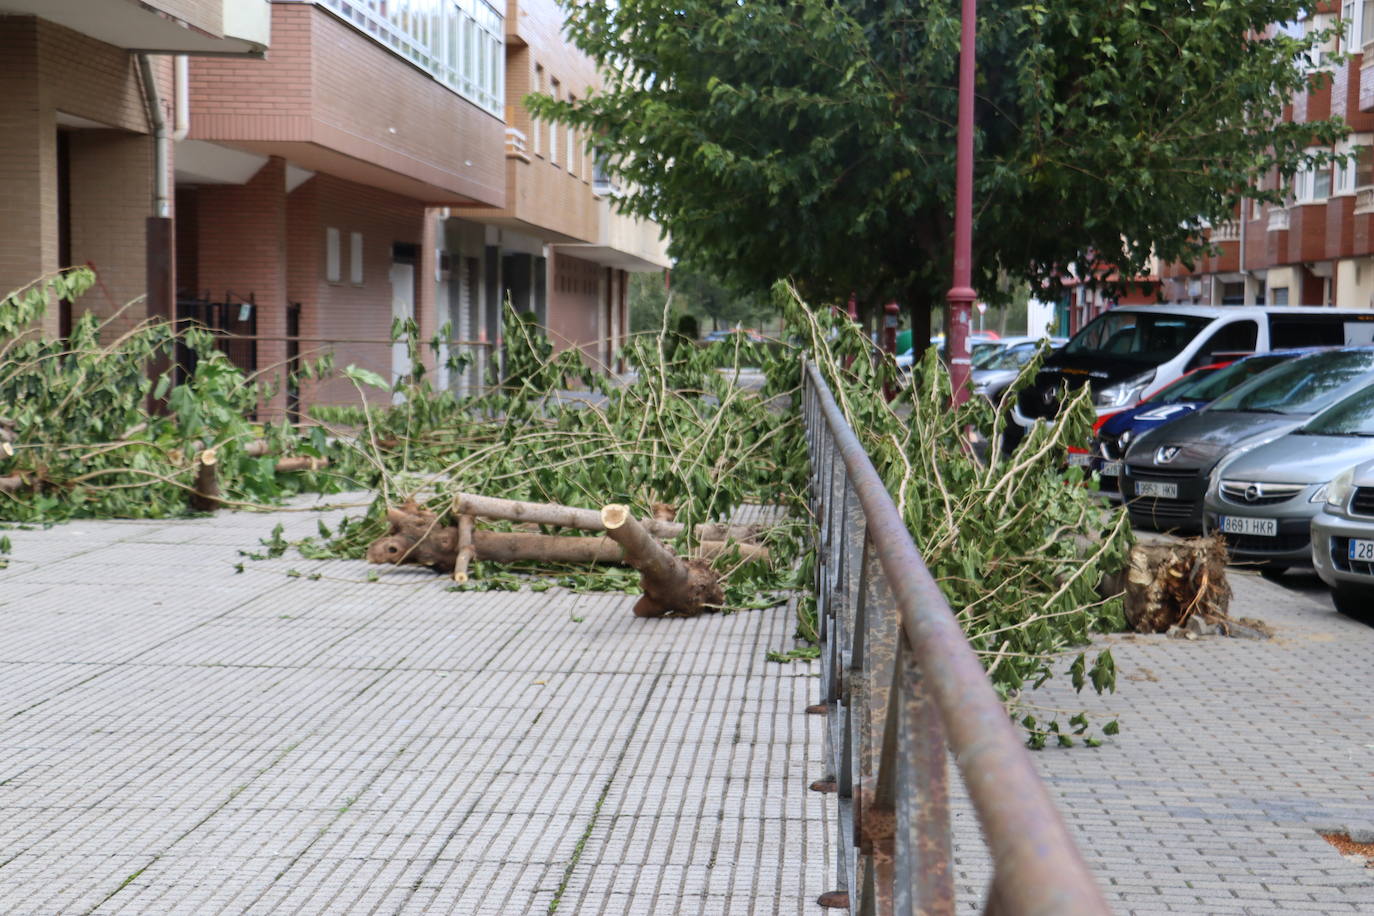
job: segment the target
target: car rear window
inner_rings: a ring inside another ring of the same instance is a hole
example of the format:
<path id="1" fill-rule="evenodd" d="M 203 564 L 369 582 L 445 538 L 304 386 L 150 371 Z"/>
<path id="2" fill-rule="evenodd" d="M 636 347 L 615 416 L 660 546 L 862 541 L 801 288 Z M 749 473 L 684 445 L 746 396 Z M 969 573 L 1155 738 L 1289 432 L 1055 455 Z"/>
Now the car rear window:
<path id="1" fill-rule="evenodd" d="M 1275 355 L 1267 354 L 1244 359 L 1213 371 L 1200 370 L 1160 392 L 1165 403 L 1174 403 L 1184 401 L 1211 401 L 1281 362 L 1291 359 L 1292 355 Z"/>
<path id="2" fill-rule="evenodd" d="M 1289 414 L 1310 414 L 1322 409 L 1362 385 L 1361 380 L 1374 374 L 1374 349 L 1325 351 L 1293 360 L 1273 367 L 1212 402 L 1211 409 Z"/>
<path id="3" fill-rule="evenodd" d="M 1316 435 L 1334 435 L 1374 437 L 1374 385 L 1362 389 L 1323 411 L 1304 426 L 1299 432 Z"/>

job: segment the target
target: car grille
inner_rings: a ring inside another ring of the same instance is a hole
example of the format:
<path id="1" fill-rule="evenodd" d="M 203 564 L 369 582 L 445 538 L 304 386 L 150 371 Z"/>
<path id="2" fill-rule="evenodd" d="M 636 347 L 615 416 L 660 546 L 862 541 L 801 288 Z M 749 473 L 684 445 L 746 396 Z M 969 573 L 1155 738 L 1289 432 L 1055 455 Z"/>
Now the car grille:
<path id="1" fill-rule="evenodd" d="M 1099 475 L 1099 492 L 1106 493 L 1120 493 L 1119 476 L 1113 476 Z"/>
<path id="2" fill-rule="evenodd" d="M 1258 483 L 1246 481 L 1222 480 L 1220 487 L 1221 496 L 1231 503 L 1244 506 L 1261 506 L 1272 505 L 1288 501 L 1305 489 L 1305 485 L 1293 484 Z M 1246 495 L 1253 489 L 1255 496 Z"/>
<path id="3" fill-rule="evenodd" d="M 1355 490 L 1350 506 L 1351 514 L 1374 516 L 1374 487 L 1360 487 Z"/>
<path id="4" fill-rule="evenodd" d="M 1197 504 L 1192 500 L 1181 500 L 1161 499 L 1149 497 L 1136 497 L 1129 502 L 1130 511 L 1134 514 L 1152 516 L 1157 519 L 1165 519 L 1174 520 L 1179 519 L 1188 520 L 1196 514 Z"/>
<path id="5" fill-rule="evenodd" d="M 1374 564 L 1366 561 L 1353 560 L 1349 559 L 1350 543 L 1351 538 L 1334 535 L 1331 539 L 1331 556 L 1334 566 L 1340 570 L 1353 573 L 1374 576 Z"/>
<path id="6" fill-rule="evenodd" d="M 1201 476 L 1201 469 L 1197 468 L 1167 467 L 1152 465 L 1140 465 L 1133 464 L 1128 465 L 1130 476 L 1144 480 L 1175 480 L 1196 478 Z"/>
<path id="7" fill-rule="evenodd" d="M 1310 546 L 1310 536 L 1306 533 L 1280 533 L 1273 537 L 1253 535 L 1225 534 L 1223 536 L 1228 545 L 1236 550 L 1252 553 L 1285 553 L 1303 550 Z"/>

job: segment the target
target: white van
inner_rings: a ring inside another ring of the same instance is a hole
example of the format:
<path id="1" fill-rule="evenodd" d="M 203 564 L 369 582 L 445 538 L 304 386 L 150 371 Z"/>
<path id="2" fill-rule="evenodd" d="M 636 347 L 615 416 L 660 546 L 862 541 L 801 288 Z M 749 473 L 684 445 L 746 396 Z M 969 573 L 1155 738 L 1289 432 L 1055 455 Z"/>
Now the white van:
<path id="1" fill-rule="evenodd" d="M 1066 345 L 1048 356 L 1034 382 L 1021 392 L 1013 409 L 1013 420 L 1022 427 L 1056 416 L 1062 387 L 1089 384 L 1098 416 L 1127 409 L 1195 368 L 1257 352 L 1319 346 L 1364 345 L 1374 343 L 1374 311 L 1314 307 L 1157 305 L 1119 307 L 1102 314 L 1082 328 Z"/>

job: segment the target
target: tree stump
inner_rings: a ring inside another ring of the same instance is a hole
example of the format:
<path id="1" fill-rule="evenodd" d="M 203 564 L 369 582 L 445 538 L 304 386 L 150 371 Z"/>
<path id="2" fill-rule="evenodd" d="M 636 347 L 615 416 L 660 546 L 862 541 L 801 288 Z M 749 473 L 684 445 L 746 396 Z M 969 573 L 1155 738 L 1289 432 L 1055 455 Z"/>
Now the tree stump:
<path id="1" fill-rule="evenodd" d="M 1138 543 L 1131 549 L 1125 576 L 1124 612 L 1128 623 L 1137 633 L 1164 633 L 1172 626 L 1184 626 L 1190 618 L 1196 616 L 1206 622 L 1215 623 L 1229 619 L 1229 603 L 1232 593 L 1226 578 L 1227 551 L 1222 539 L 1213 536 L 1172 542 Z"/>

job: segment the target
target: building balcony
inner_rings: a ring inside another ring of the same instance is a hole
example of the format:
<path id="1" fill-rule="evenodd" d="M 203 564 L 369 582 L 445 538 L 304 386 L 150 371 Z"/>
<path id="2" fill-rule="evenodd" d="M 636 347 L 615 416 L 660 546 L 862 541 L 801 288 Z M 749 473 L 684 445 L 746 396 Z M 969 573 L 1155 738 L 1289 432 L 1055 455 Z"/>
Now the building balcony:
<path id="1" fill-rule="evenodd" d="M 1229 221 L 1217 225 L 1211 229 L 1209 236 L 1209 241 L 1216 243 L 1235 242 L 1239 240 L 1239 223 L 1235 221 Z"/>
<path id="2" fill-rule="evenodd" d="M 1269 211 L 1267 227 L 1268 231 L 1280 231 L 1289 229 L 1289 213 L 1287 209 L 1282 207 L 1272 206 Z"/>
<path id="3" fill-rule="evenodd" d="M 633 272 L 646 272 L 667 269 L 672 263 L 667 251 L 667 241 L 660 226 L 655 222 L 623 214 L 617 210 L 609 195 L 598 202 L 598 237 L 593 244 L 556 245 L 555 250 L 563 254 L 600 264 Z"/>
<path id="4" fill-rule="evenodd" d="M 281 157 L 299 168 L 333 175 L 436 206 L 500 207 L 505 203 L 504 122 L 392 46 L 390 39 L 340 15 L 335 5 L 345 0 L 329 0 L 330 5 L 299 2 L 272 3 L 273 48 L 269 59 L 249 65 L 218 58 L 195 58 L 191 66 L 190 137 L 254 154 Z"/>
<path id="5" fill-rule="evenodd" d="M 159 53 L 263 56 L 270 39 L 271 5 L 268 0 L 101 0 L 0 0 L 0 15 L 30 15 L 58 24 L 109 45 L 129 50 Z"/>
<path id="6" fill-rule="evenodd" d="M 1374 188 L 1365 188 L 1357 190 L 1355 198 L 1354 211 L 1355 215 L 1374 213 Z"/>
<path id="7" fill-rule="evenodd" d="M 507 127 L 505 132 L 506 142 L 506 158 L 511 159 L 517 159 L 527 163 L 530 161 L 527 135 L 522 131 L 513 127 Z"/>

